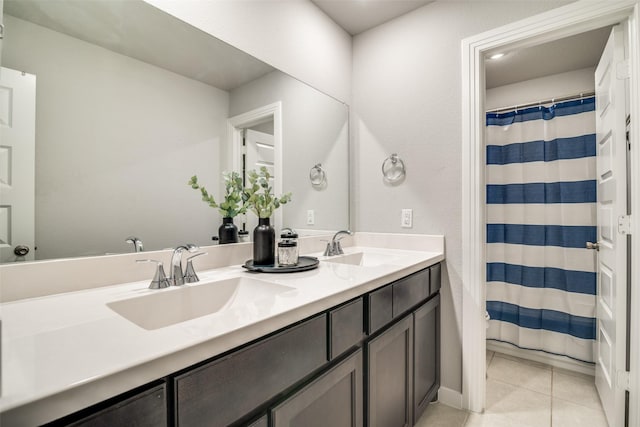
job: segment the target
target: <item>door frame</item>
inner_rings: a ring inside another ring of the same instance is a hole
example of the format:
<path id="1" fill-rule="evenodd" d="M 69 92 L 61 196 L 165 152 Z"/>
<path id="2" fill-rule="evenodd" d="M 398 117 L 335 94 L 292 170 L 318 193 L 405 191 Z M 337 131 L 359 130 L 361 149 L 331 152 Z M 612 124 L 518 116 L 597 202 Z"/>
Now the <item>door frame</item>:
<path id="1" fill-rule="evenodd" d="M 639 0 L 627 0 L 612 2 L 594 2 L 587 0 L 581 0 L 565 6 L 470 37 L 462 40 L 462 215 L 463 267 L 462 326 L 463 330 L 462 355 L 462 387 L 463 407 L 475 412 L 482 412 L 485 406 L 486 372 L 486 342 L 485 313 L 486 299 L 485 194 L 484 114 L 485 84 L 484 58 L 502 49 L 523 48 L 571 36 L 583 32 L 626 21 L 628 22 L 628 34 L 630 70 L 630 113 L 633 118 L 630 131 L 634 142 L 638 141 L 640 113 L 640 47 L 638 42 L 640 18 Z M 640 341 L 636 332 L 631 339 L 631 358 L 630 425 L 638 425 L 640 421 L 640 395 L 637 388 L 640 383 Z M 640 150 L 631 150 L 631 185 L 640 189 Z M 636 292 L 631 301 L 631 326 L 640 327 L 640 292 Z M 632 212 L 637 216 L 640 211 L 640 198 L 632 198 Z M 640 254 L 640 238 L 633 239 L 632 250 L 634 254 Z M 640 268 L 632 271 L 632 283 L 640 283 Z M 640 235 L 640 226 L 632 221 L 632 234 Z"/>
<path id="2" fill-rule="evenodd" d="M 283 149 L 282 126 L 282 103 L 278 101 L 232 117 L 227 120 L 227 124 L 228 136 L 232 146 L 230 164 L 230 170 L 240 170 L 242 163 L 242 154 L 243 132 L 244 129 L 269 120 L 273 120 L 274 128 L 274 176 L 275 176 L 273 188 L 274 194 L 281 195 L 283 191 Z M 272 218 L 272 224 L 277 231 L 282 228 L 282 209 L 275 211 Z"/>

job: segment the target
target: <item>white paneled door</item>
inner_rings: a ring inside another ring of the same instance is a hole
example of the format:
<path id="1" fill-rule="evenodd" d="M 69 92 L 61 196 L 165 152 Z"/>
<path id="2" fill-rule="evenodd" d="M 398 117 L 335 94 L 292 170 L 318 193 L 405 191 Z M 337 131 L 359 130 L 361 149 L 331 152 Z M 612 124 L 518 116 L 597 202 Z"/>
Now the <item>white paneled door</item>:
<path id="1" fill-rule="evenodd" d="M 627 212 L 626 188 L 627 184 L 625 122 L 625 86 L 623 33 L 620 26 L 615 26 L 612 31 L 595 73 L 596 95 L 596 130 L 598 186 L 598 246 L 587 245 L 598 249 L 597 337 L 596 362 L 596 385 L 610 426 L 624 426 L 625 418 L 626 361 L 627 295 L 627 231 L 625 224 Z"/>
<path id="2" fill-rule="evenodd" d="M 36 76 L 3 67 L 0 70 L 0 262 L 7 262 L 29 260 L 34 260 L 35 179 L 35 122 Z"/>

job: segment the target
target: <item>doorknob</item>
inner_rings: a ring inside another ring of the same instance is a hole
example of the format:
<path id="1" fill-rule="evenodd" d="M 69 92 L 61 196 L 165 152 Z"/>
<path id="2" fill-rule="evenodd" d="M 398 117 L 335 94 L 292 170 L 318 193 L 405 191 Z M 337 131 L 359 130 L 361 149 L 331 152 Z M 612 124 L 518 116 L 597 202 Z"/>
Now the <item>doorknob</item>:
<path id="1" fill-rule="evenodd" d="M 586 242 L 586 248 L 588 249 L 592 249 L 598 251 L 599 251 L 599 244 L 598 242 L 594 243 L 590 242 Z"/>
<path id="2" fill-rule="evenodd" d="M 14 249 L 14 254 L 17 256 L 25 256 L 29 253 L 30 249 L 28 246 L 22 245 L 17 245 Z"/>

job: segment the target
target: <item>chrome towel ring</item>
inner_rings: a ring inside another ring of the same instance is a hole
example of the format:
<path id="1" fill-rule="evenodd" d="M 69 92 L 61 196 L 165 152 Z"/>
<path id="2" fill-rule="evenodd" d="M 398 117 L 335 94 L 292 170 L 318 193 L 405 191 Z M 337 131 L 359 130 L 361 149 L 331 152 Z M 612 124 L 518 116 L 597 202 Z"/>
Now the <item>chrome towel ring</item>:
<path id="1" fill-rule="evenodd" d="M 313 186 L 323 186 L 326 182 L 326 174 L 320 162 L 311 168 L 309 174 L 310 181 Z"/>
<path id="2" fill-rule="evenodd" d="M 405 165 L 402 159 L 394 152 L 391 156 L 385 159 L 382 164 L 382 172 L 385 179 L 389 182 L 396 182 L 400 180 L 405 176 L 406 172 Z"/>

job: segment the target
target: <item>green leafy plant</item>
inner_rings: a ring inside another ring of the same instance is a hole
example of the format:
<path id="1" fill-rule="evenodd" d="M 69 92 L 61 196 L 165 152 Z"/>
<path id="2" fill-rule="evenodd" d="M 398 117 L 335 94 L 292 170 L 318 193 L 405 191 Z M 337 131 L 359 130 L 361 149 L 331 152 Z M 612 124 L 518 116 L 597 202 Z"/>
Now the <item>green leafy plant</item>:
<path id="1" fill-rule="evenodd" d="M 213 196 L 209 194 L 205 187 L 199 185 L 196 174 L 191 178 L 188 183 L 193 189 L 200 190 L 202 196 L 202 200 L 208 204 L 211 208 L 217 208 L 223 218 L 233 218 L 238 215 L 246 213 L 247 207 L 244 202 L 243 197 L 243 190 L 242 179 L 239 173 L 235 172 L 223 172 L 223 176 L 225 185 L 225 191 L 224 202 L 217 204 Z"/>
<path id="2" fill-rule="evenodd" d="M 291 200 L 291 193 L 287 193 L 279 197 L 273 195 L 270 180 L 272 177 L 269 173 L 266 167 L 262 166 L 258 172 L 252 170 L 248 172 L 248 177 L 250 186 L 244 189 L 244 194 L 245 206 L 260 218 L 270 218 L 275 210 L 281 206 L 287 203 Z"/>

